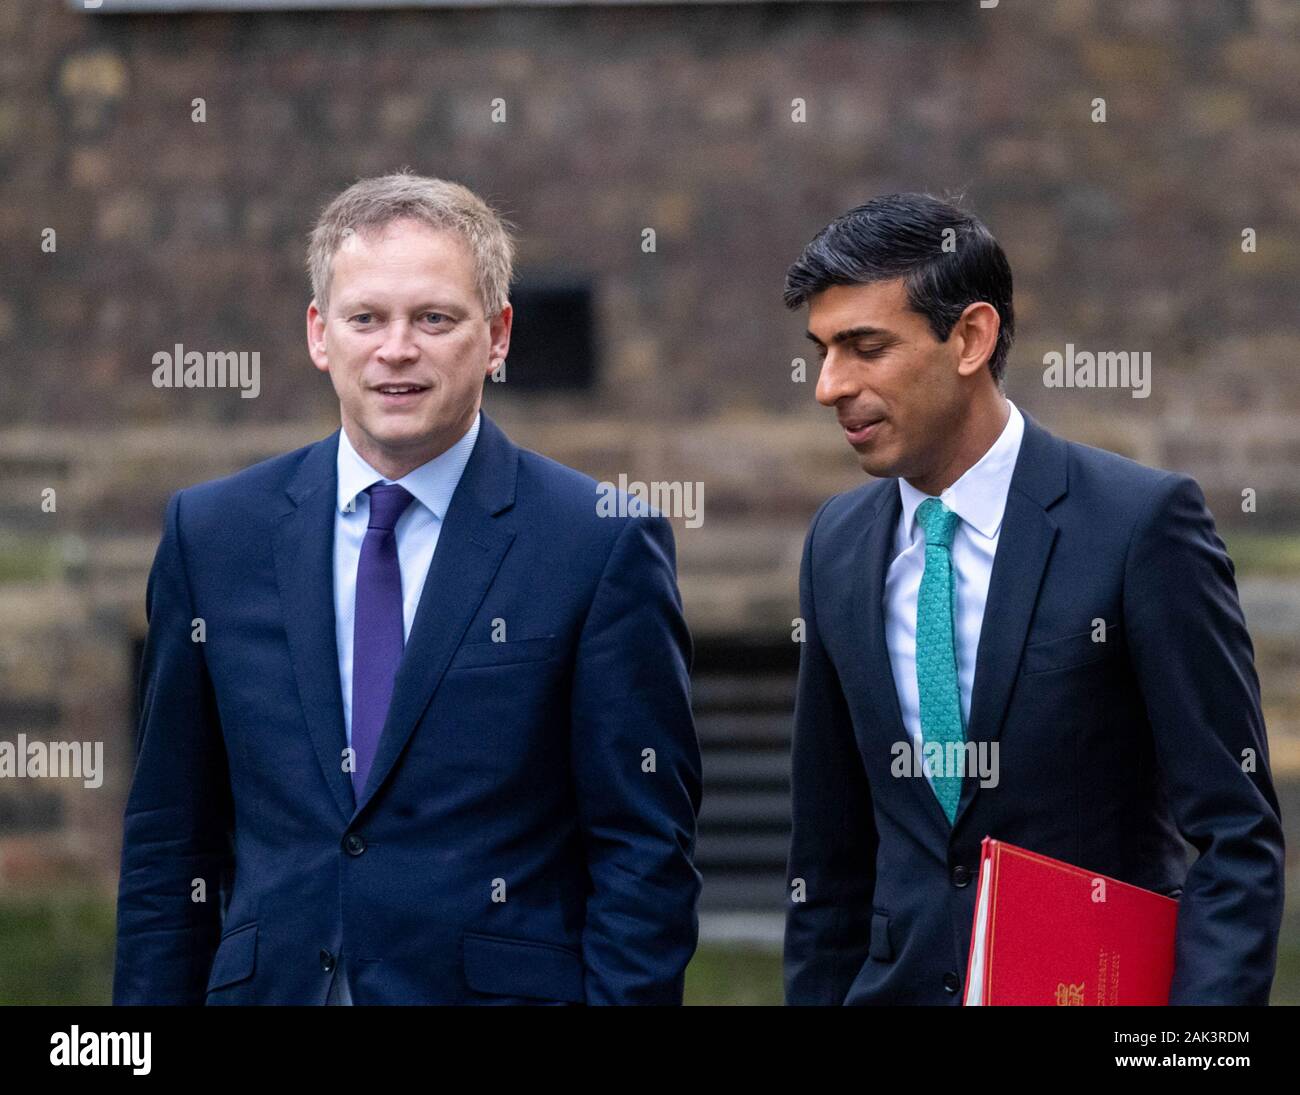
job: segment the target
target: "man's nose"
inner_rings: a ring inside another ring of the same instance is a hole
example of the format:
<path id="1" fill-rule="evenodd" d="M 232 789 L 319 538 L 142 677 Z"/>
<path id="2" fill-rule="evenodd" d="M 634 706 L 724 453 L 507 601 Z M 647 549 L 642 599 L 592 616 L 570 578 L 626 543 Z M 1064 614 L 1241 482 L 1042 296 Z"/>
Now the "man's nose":
<path id="1" fill-rule="evenodd" d="M 826 407 L 834 407 L 842 398 L 856 394 L 850 370 L 844 366 L 839 355 L 833 349 L 828 352 L 822 364 L 815 392 L 816 400 Z"/>
<path id="2" fill-rule="evenodd" d="M 408 359 L 418 354 L 418 349 L 412 335 L 411 325 L 405 319 L 396 319 L 389 323 L 379 354 L 380 359 L 387 361 Z"/>

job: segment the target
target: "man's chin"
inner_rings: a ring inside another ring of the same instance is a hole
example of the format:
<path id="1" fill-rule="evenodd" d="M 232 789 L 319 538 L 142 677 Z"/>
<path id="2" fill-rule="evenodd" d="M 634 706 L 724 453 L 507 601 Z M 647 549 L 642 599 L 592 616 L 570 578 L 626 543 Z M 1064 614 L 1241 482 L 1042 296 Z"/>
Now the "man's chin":
<path id="1" fill-rule="evenodd" d="M 375 442 L 387 448 L 399 449 L 417 447 L 435 438 L 438 433 L 437 424 L 407 416 L 390 415 L 366 422 L 368 433 Z"/>
<path id="2" fill-rule="evenodd" d="M 897 475 L 897 461 L 881 454 L 857 452 L 859 464 L 865 473 L 876 478 L 889 478 Z"/>

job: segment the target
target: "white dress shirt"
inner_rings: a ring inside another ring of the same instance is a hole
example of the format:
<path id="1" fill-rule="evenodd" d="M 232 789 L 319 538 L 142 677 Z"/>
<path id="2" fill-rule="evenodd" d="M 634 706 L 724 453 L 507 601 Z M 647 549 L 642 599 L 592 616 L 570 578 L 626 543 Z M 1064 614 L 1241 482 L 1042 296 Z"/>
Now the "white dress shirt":
<path id="1" fill-rule="evenodd" d="M 464 471 L 479 432 L 480 417 L 478 413 L 466 433 L 446 451 L 395 481 L 385 478 L 355 451 L 344 428 L 340 430 L 337 458 L 337 493 L 334 532 L 333 578 L 338 663 L 346 737 L 350 747 L 352 738 L 352 671 L 357 569 L 369 519 L 369 496 L 364 491 L 375 483 L 398 483 L 414 497 L 394 527 L 402 587 L 404 639 L 408 638 L 450 501 Z M 350 1005 L 352 1001 L 343 959 L 340 954 L 326 1003 Z"/>
<path id="2" fill-rule="evenodd" d="M 951 546 L 955 599 L 954 634 L 963 727 L 968 727 L 977 654 L 985 606 L 1010 483 L 1024 432 L 1024 417 L 1008 399 L 1010 414 L 1001 434 L 981 458 L 938 496 L 941 502 L 960 517 Z M 916 622 L 918 594 L 925 563 L 925 532 L 915 518 L 917 506 L 928 497 L 902 478 L 898 479 L 902 505 L 894 542 L 894 557 L 885 578 L 886 639 L 903 722 L 916 752 L 923 747 L 916 668 Z"/>

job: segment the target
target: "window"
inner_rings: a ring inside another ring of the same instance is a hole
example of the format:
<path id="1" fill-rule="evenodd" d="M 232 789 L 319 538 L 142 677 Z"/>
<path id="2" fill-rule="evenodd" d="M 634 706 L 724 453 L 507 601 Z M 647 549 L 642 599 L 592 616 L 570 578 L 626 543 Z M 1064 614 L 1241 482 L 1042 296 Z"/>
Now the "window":
<path id="1" fill-rule="evenodd" d="M 590 286 L 584 283 L 534 281 L 522 276 L 510 294 L 514 310 L 510 347 L 506 362 L 505 383 L 500 385 L 504 393 L 523 392 L 585 391 L 594 387 L 596 378 L 592 297 Z"/>

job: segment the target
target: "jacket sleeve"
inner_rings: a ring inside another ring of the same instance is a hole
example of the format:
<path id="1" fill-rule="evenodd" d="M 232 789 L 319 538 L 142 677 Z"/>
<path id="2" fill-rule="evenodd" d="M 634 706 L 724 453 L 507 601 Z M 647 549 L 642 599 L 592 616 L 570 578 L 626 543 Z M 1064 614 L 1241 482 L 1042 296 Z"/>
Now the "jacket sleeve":
<path id="1" fill-rule="evenodd" d="M 1232 566 L 1197 483 L 1188 476 L 1170 474 L 1149 503 L 1149 514 L 1134 530 L 1127 557 L 1124 585 L 1124 619 L 1131 660 L 1147 711 L 1163 788 L 1178 829 L 1199 854 L 1187 876 L 1178 909 L 1171 1004 L 1267 1004 L 1274 968 L 1283 900 L 1283 839 L 1278 802 L 1270 776 L 1268 750 L 1252 645 L 1239 604 Z"/>
<path id="2" fill-rule="evenodd" d="M 147 634 L 140 672 L 140 702 L 135 770 L 125 811 L 118 898 L 113 1004 L 204 1004 L 206 983 L 221 929 L 223 903 L 233 874 L 233 816 L 226 753 L 201 643 L 192 639 L 195 611 L 185 570 L 180 528 L 182 491 L 175 493 L 167 505 L 163 534 L 149 576 L 146 595 Z"/>
<path id="3" fill-rule="evenodd" d="M 788 892 L 783 961 L 786 1002 L 791 1005 L 841 1005 L 868 955 L 878 840 L 869 786 L 838 675 L 821 639 L 814 596 L 813 547 L 818 522 L 826 507 L 825 503 L 813 521 L 805 543 L 800 575 L 800 612 L 805 628 L 799 666 L 791 760 L 792 832 L 787 875 Z"/>
<path id="4" fill-rule="evenodd" d="M 691 709 L 689 675 L 693 652 L 675 579 L 675 551 L 670 523 L 658 514 L 630 518 L 611 549 L 580 636 L 571 697 L 571 763 L 590 880 L 582 942 L 588 1004 L 681 1004 L 685 969 L 697 945 L 700 877 L 693 860 L 702 790 L 700 751 Z"/>

